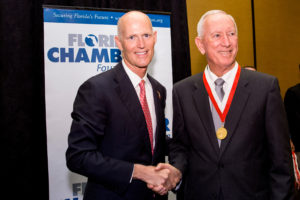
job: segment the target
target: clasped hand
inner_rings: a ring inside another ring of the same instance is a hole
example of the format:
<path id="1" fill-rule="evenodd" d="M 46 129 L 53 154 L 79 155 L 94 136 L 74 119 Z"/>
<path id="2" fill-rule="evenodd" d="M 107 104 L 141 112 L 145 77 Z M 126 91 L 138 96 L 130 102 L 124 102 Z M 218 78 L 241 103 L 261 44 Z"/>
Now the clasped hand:
<path id="1" fill-rule="evenodd" d="M 165 194 L 170 190 L 176 187 L 177 183 L 181 180 L 182 175 L 180 171 L 171 165 L 166 163 L 159 163 L 157 166 L 152 168 L 153 175 L 152 176 L 147 182 L 146 180 L 147 186 L 148 188 L 161 195 Z"/>

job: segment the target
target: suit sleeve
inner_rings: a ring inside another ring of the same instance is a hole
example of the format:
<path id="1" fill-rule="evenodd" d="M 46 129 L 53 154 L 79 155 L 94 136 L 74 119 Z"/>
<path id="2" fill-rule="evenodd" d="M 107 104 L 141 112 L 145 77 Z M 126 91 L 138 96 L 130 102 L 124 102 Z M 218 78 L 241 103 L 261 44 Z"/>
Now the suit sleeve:
<path id="1" fill-rule="evenodd" d="M 185 173 L 184 172 L 187 166 L 187 162 L 188 148 L 189 144 L 187 134 L 185 130 L 184 117 L 183 118 L 182 106 L 176 88 L 174 88 L 173 91 L 173 135 L 171 141 L 170 139 L 169 148 L 169 160 L 170 164 L 180 170 L 183 175 Z"/>
<path id="2" fill-rule="evenodd" d="M 91 81 L 86 81 L 79 89 L 78 93 L 74 102 L 74 106 L 72 114 L 73 121 L 71 126 L 71 130 L 68 137 L 68 147 L 66 154 L 67 167 L 72 171 L 85 176 L 94 181 L 109 188 L 113 188 L 116 192 L 121 191 L 126 188 L 130 181 L 133 169 L 133 163 L 128 162 L 108 157 L 102 154 L 100 145 L 105 133 L 106 125 L 108 122 L 108 112 L 106 108 L 107 101 L 104 94 L 108 92 L 102 87 L 97 87 L 97 84 Z"/>
<path id="3" fill-rule="evenodd" d="M 294 182 L 292 161 L 291 152 L 291 148 L 289 142 L 289 137 L 286 117 L 282 100 L 280 95 L 280 91 L 277 79 L 273 79 L 271 86 L 271 88 L 268 93 L 266 105 L 265 126 L 266 131 L 267 135 L 267 141 L 270 163 L 269 177 L 270 179 L 270 199 L 275 200 L 288 200 L 293 199 L 293 190 Z"/>

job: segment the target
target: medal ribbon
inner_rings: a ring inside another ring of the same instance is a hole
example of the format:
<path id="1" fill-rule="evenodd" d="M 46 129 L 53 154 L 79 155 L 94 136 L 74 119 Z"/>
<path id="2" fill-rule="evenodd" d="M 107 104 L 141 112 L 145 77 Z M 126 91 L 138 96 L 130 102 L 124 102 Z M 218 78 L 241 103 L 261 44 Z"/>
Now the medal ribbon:
<path id="1" fill-rule="evenodd" d="M 224 123 L 231 104 L 233 99 L 233 97 L 235 93 L 238 82 L 240 75 L 241 69 L 239 65 L 238 68 L 233 84 L 224 110 L 222 114 L 221 110 L 219 108 L 217 103 L 213 95 L 209 85 L 206 78 L 204 71 L 203 74 L 203 80 L 205 87 L 212 102 L 222 122 Z"/>
<path id="2" fill-rule="evenodd" d="M 294 171 L 296 184 L 298 190 L 300 183 L 300 174 L 298 166 L 297 157 L 294 151 L 292 151 L 292 155 L 294 167 Z"/>

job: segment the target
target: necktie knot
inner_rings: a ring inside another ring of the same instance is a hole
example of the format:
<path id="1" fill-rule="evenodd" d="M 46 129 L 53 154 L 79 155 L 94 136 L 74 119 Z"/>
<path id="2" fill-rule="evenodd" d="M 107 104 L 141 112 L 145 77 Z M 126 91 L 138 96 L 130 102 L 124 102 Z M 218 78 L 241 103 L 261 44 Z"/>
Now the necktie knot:
<path id="1" fill-rule="evenodd" d="M 225 82 L 222 78 L 217 78 L 219 79 L 215 80 L 215 85 L 218 86 L 222 87 Z"/>
<path id="2" fill-rule="evenodd" d="M 221 102 L 223 100 L 224 94 L 225 94 L 223 88 L 223 84 L 226 82 L 221 78 L 217 78 L 219 79 L 215 80 L 215 82 L 214 82 L 216 86 L 215 89 L 216 92 Z"/>
<path id="3" fill-rule="evenodd" d="M 141 88 L 144 88 L 145 81 L 143 80 L 141 80 L 139 84 L 140 89 Z"/>

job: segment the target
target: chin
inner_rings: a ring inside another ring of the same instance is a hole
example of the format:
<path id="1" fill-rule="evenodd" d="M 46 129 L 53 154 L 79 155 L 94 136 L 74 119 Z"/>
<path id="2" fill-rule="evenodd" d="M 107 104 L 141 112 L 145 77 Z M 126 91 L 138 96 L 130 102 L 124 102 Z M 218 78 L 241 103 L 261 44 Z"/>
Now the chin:
<path id="1" fill-rule="evenodd" d="M 137 63 L 136 62 L 135 67 L 140 68 L 147 68 L 147 67 L 149 63 Z"/>
<path id="2" fill-rule="evenodd" d="M 147 67 L 150 63 L 151 61 L 147 62 L 139 63 L 135 66 L 138 66 L 140 68 L 147 68 Z"/>
<path id="3" fill-rule="evenodd" d="M 227 61 L 229 60 L 222 62 L 222 65 L 225 66 L 229 66 L 229 67 L 233 65 L 234 65 L 235 61 L 236 60 L 231 61 L 233 60 Z"/>
<path id="4" fill-rule="evenodd" d="M 137 66 L 138 68 L 143 69 L 148 67 L 148 65 L 144 66 L 145 65 L 141 66 Z"/>

